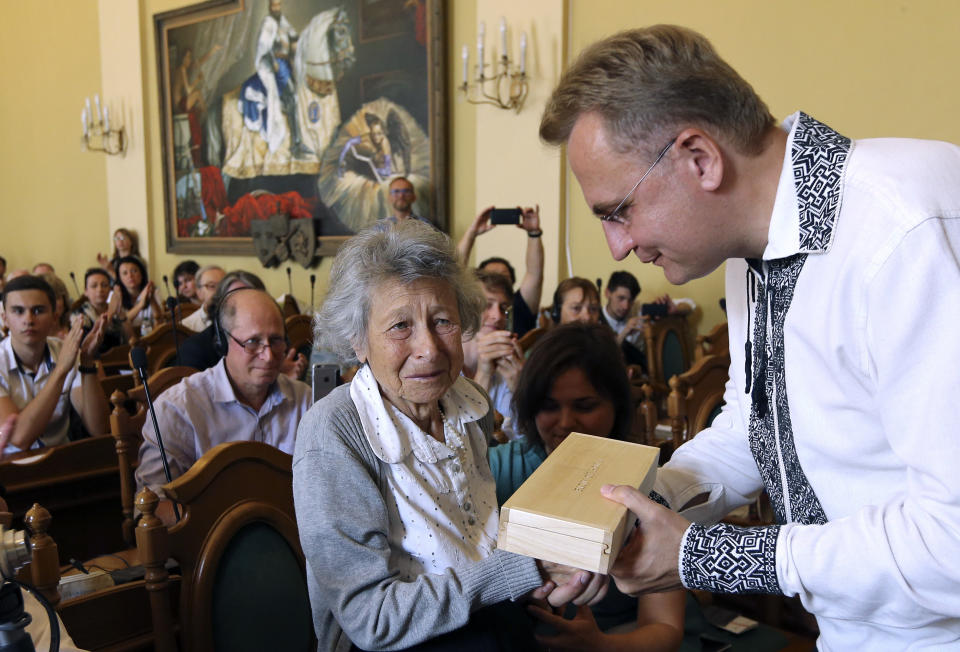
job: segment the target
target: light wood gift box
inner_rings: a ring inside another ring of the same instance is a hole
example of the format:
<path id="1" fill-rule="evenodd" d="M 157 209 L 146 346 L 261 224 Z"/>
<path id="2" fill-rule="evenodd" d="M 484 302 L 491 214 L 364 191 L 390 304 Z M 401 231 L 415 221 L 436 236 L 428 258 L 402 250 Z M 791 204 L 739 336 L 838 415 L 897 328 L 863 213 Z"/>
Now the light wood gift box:
<path id="1" fill-rule="evenodd" d="M 498 548 L 523 555 L 606 574 L 617 555 L 632 524 L 626 506 L 603 498 L 599 489 L 605 484 L 624 484 L 638 488 L 645 496 L 652 489 L 659 455 L 657 448 L 572 432 L 505 503 L 500 514 Z"/>

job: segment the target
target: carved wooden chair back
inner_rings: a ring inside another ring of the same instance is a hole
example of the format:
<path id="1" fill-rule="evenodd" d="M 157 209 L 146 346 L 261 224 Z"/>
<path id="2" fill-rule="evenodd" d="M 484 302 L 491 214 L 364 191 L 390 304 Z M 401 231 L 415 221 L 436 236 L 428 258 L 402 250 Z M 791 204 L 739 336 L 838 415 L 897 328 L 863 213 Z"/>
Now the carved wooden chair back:
<path id="1" fill-rule="evenodd" d="M 300 314 L 300 310 L 296 300 L 293 296 L 286 294 L 281 307 L 283 315 L 285 319 L 296 315 Z"/>
<path id="2" fill-rule="evenodd" d="M 98 370 L 98 377 L 103 378 L 109 376 L 118 375 L 121 371 L 129 373 L 133 370 L 129 360 L 130 344 L 123 344 L 111 348 L 104 352 L 96 362 Z"/>
<path id="3" fill-rule="evenodd" d="M 135 474 L 139 449 L 142 442 L 142 429 L 147 417 L 147 405 L 144 387 L 140 384 L 126 392 L 118 391 L 109 396 L 113 407 L 110 417 L 111 433 L 114 439 L 120 479 L 120 496 L 122 519 L 121 529 L 124 541 L 130 546 L 135 545 L 134 525 Z M 147 382 L 154 400 L 168 388 L 198 370 L 188 367 L 167 367 L 149 377 Z"/>
<path id="4" fill-rule="evenodd" d="M 179 324 L 174 325 L 170 322 L 164 322 L 153 329 L 150 333 L 136 341 L 135 344 L 144 348 L 147 359 L 147 376 L 149 377 L 171 364 L 175 360 L 177 353 L 177 345 L 195 333 Z M 129 363 L 131 369 L 134 367 L 130 358 Z M 174 338 L 173 330 L 176 330 L 176 342 Z"/>
<path id="5" fill-rule="evenodd" d="M 70 557 L 85 559 L 109 550 L 123 548 L 119 516 L 116 507 L 120 497 L 120 488 L 117 480 L 118 466 L 113 437 L 100 435 L 57 446 L 25 451 L 11 455 L 0 462 L 0 475 L 6 490 L 6 500 L 13 517 L 13 528 L 23 528 L 27 512 L 37 501 L 45 506 L 55 519 L 50 533 L 57 539 L 64 557 L 61 562 L 66 564 Z"/>
<path id="6" fill-rule="evenodd" d="M 34 504 L 26 515 L 25 521 L 31 546 L 31 561 L 18 572 L 18 578 L 35 586 L 54 608 L 78 648 L 88 650 L 110 650 L 116 652 L 147 652 L 154 649 L 150 606 L 145 581 L 141 579 L 94 591 L 72 598 L 62 598 L 59 588 L 61 568 L 58 558 L 58 546 L 48 532 L 52 523 L 50 513 L 42 506 Z M 6 511 L 6 505 L 0 500 L 0 523 L 10 528 L 10 512 Z M 169 592 L 175 597 L 178 593 L 176 584 Z"/>
<path id="7" fill-rule="evenodd" d="M 647 354 L 650 381 L 656 386 L 661 385 L 664 392 L 670 378 L 687 370 L 691 362 L 688 325 L 685 316 L 669 316 L 658 319 L 648 320 L 644 323 L 643 331 Z"/>
<path id="8" fill-rule="evenodd" d="M 161 640 L 161 632 L 174 632 L 174 622 L 179 624 L 181 650 L 190 651 L 218 649 L 245 650 L 281 649 L 294 651 L 315 649 L 304 559 L 298 536 L 292 494 L 291 456 L 260 442 L 230 442 L 211 449 L 182 476 L 163 486 L 166 497 L 182 505 L 182 519 L 168 530 L 155 515 L 158 497 L 147 488 L 137 495 L 137 505 L 143 515 L 136 529 L 137 546 L 151 597 L 158 651 L 176 650 L 173 640 Z M 181 588 L 178 608 L 172 613 L 167 592 L 169 577 L 164 563 L 171 557 L 179 563 Z"/>
<path id="9" fill-rule="evenodd" d="M 299 353 L 302 353 L 309 360 L 313 345 L 313 339 L 312 320 L 310 316 L 305 314 L 296 314 L 285 319 L 285 323 L 286 333 L 291 347 Z"/>
<path id="10" fill-rule="evenodd" d="M 547 328 L 538 327 L 529 331 L 519 338 L 518 344 L 525 355 L 529 353 L 530 350 L 539 339 L 547 332 Z"/>
<path id="11" fill-rule="evenodd" d="M 709 355 L 702 358 L 687 372 L 673 377 L 670 381 L 671 392 L 668 398 L 668 413 L 675 448 L 694 436 L 700 431 L 710 425 L 722 406 L 725 385 L 728 379 L 730 361 L 729 352 L 721 355 Z"/>
<path id="12" fill-rule="evenodd" d="M 708 334 L 698 336 L 695 354 L 697 360 L 711 354 L 716 355 L 729 354 L 729 345 L 728 326 L 727 322 L 722 322 L 714 327 Z"/>

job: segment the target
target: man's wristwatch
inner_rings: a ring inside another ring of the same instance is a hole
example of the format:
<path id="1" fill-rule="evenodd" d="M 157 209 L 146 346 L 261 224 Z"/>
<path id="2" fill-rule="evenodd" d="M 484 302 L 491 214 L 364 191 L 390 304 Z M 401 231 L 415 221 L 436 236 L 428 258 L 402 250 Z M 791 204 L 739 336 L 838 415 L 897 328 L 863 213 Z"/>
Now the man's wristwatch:
<path id="1" fill-rule="evenodd" d="M 526 233 L 528 233 L 528 237 L 533 238 L 538 238 L 542 235 L 542 231 L 541 229 L 538 229 L 534 230 L 530 230 Z"/>

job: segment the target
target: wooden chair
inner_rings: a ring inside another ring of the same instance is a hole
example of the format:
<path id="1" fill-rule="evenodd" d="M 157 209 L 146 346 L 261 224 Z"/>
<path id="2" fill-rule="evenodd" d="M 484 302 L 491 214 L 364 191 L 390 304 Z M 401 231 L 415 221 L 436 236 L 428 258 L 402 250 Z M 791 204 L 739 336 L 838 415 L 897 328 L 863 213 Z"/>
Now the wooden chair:
<path id="1" fill-rule="evenodd" d="M 126 374 L 119 374 L 97 378 L 105 397 L 110 397 L 116 391 L 126 392 L 132 389 L 135 385 L 135 375 L 131 373 Z"/>
<path id="2" fill-rule="evenodd" d="M 86 295 L 82 295 L 74 301 L 70 306 L 68 310 L 69 313 L 80 311 L 83 307 L 89 300 Z"/>
<path id="3" fill-rule="evenodd" d="M 675 375 L 685 372 L 690 367 L 691 359 L 687 320 L 682 316 L 669 316 L 644 322 L 643 331 L 647 355 L 650 381 L 656 391 L 666 393 L 668 380 Z"/>
<path id="4" fill-rule="evenodd" d="M 165 652 L 177 649 L 173 639 L 174 623 L 179 623 L 181 650 L 193 651 L 219 649 L 244 650 L 312 650 L 316 647 L 307 587 L 305 563 L 298 536 L 292 496 L 291 456 L 260 442 L 230 442 L 211 449 L 184 475 L 163 487 L 166 497 L 183 505 L 181 521 L 168 530 L 154 514 L 160 499 L 147 488 L 138 493 L 137 504 L 143 515 L 136 529 L 137 544 L 150 594 L 158 651 Z M 180 564 L 180 600 L 175 613 L 170 610 L 169 575 L 164 565 L 171 557 Z"/>
<path id="5" fill-rule="evenodd" d="M 300 310 L 296 300 L 291 294 L 285 294 L 281 308 L 282 309 L 282 313 L 285 319 L 300 314 Z"/>
<path id="6" fill-rule="evenodd" d="M 146 652 L 155 648 L 149 599 L 143 579 L 101 589 L 70 599 L 62 599 L 59 589 L 62 570 L 58 561 L 58 546 L 48 532 L 52 519 L 48 511 L 36 503 L 27 513 L 26 521 L 31 547 L 31 560 L 18 574 L 18 579 L 31 583 L 52 605 L 75 643 L 80 649 L 119 652 Z M 9 529 L 12 515 L 0 498 L 0 522 Z M 177 594 L 175 585 L 171 591 L 175 599 Z"/>
<path id="7" fill-rule="evenodd" d="M 111 434 L 114 440 L 120 480 L 120 499 L 122 519 L 121 529 L 124 541 L 130 546 L 135 546 L 134 525 L 135 474 L 139 449 L 142 442 L 142 429 L 147 417 L 147 407 L 144 386 L 138 385 L 127 392 L 117 391 L 109 396 L 113 407 L 110 417 Z M 154 398 L 184 378 L 197 372 L 192 367 L 167 367 L 148 378 L 147 383 Z"/>
<path id="8" fill-rule="evenodd" d="M 697 345 L 695 351 L 695 358 L 698 360 L 708 355 L 721 355 L 725 353 L 729 356 L 729 346 L 728 325 L 726 321 L 718 324 L 706 335 L 701 335 L 696 338 Z"/>
<path id="9" fill-rule="evenodd" d="M 285 318 L 286 333 L 291 347 L 295 349 L 298 353 L 303 353 L 308 359 L 312 350 L 313 344 L 312 318 L 308 315 L 298 314 Z"/>
<path id="10" fill-rule="evenodd" d="M 722 355 L 709 355 L 702 358 L 687 372 L 673 376 L 670 380 L 671 391 L 668 398 L 668 415 L 670 419 L 674 448 L 678 448 L 683 443 L 708 426 L 719 412 L 723 402 L 724 387 L 728 379 L 730 360 L 729 353 Z"/>
<path id="11" fill-rule="evenodd" d="M 113 375 L 118 375 L 122 371 L 129 373 L 133 371 L 129 360 L 130 344 L 123 344 L 111 348 L 104 352 L 96 362 L 98 373 L 98 377 L 103 378 Z"/>
<path id="12" fill-rule="evenodd" d="M 120 485 L 117 480 L 118 464 L 113 437 L 101 435 L 53 447 L 25 451 L 9 456 L 0 462 L 0 476 L 6 489 L 6 499 L 12 513 L 14 528 L 22 528 L 26 514 L 32 505 L 38 502 L 46 507 L 54 519 L 50 532 L 57 540 L 64 565 L 71 557 L 86 559 L 105 552 L 118 550 L 124 545 L 117 506 L 120 496 Z"/>
<path id="13" fill-rule="evenodd" d="M 177 342 L 181 343 L 188 337 L 193 336 L 193 332 L 179 324 L 174 325 L 170 322 L 165 322 L 156 327 L 147 335 L 137 340 L 135 344 L 144 348 L 147 356 L 147 375 L 151 376 L 175 361 L 177 354 Z M 177 341 L 174 340 L 173 330 L 176 330 Z M 129 363 L 133 369 L 132 358 Z"/>
<path id="14" fill-rule="evenodd" d="M 536 342 L 547 332 L 547 328 L 537 327 L 527 332 L 519 339 L 518 344 L 525 355 L 526 355 Z"/>

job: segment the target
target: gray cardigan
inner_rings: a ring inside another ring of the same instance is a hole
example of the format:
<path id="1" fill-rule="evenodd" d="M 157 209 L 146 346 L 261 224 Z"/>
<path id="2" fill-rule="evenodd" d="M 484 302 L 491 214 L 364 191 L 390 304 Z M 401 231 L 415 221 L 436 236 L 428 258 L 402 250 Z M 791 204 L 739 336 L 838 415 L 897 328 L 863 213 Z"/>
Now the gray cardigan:
<path id="1" fill-rule="evenodd" d="M 485 559 L 438 574 L 424 574 L 411 581 L 402 581 L 389 565 L 388 512 L 383 496 L 386 489 L 385 465 L 370 449 L 347 385 L 336 388 L 308 411 L 299 425 L 293 461 L 293 487 L 299 534 L 307 564 L 308 584 L 319 651 L 336 651 L 345 634 L 355 645 L 367 650 L 391 650 L 409 647 L 464 626 L 474 610 L 509 599 L 517 599 L 543 584 L 535 560 L 498 550 Z M 493 425 L 490 412 L 480 423 L 488 437 Z"/>

